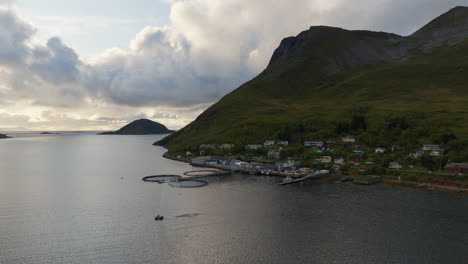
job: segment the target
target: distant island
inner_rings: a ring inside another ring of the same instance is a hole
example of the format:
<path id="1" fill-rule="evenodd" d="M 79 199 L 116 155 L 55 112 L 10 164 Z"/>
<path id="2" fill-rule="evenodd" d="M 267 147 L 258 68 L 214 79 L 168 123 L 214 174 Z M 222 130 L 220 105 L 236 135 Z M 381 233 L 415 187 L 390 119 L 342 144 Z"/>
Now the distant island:
<path id="1" fill-rule="evenodd" d="M 12 138 L 8 136 L 3 134 L 0 134 L 0 139 L 1 139 Z"/>
<path id="2" fill-rule="evenodd" d="M 175 131 L 169 129 L 164 125 L 154 121 L 146 119 L 141 119 L 132 122 L 128 124 L 120 129 L 114 132 L 107 132 L 97 134 L 99 135 L 140 135 L 161 134 L 167 134 L 175 132 Z"/>
<path id="3" fill-rule="evenodd" d="M 39 134 L 44 135 L 57 135 L 61 133 L 49 132 L 43 132 Z"/>

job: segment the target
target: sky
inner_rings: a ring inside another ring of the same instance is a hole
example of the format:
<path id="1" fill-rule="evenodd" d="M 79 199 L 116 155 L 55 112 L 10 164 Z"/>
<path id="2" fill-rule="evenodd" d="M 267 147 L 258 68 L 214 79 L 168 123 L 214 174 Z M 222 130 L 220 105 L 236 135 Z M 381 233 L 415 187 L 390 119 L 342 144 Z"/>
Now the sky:
<path id="1" fill-rule="evenodd" d="M 75 0 L 0 0 L 0 131 L 39 130 L 114 130 L 135 119 L 148 118 L 162 123 L 172 129 L 179 129 L 192 121 L 207 108 L 232 90 L 254 77 L 265 68 L 274 50 L 283 38 L 296 35 L 314 25 L 326 25 L 352 29 L 364 29 L 409 35 L 439 15 L 458 5 L 468 6 L 468 0 L 268 0 Z"/>

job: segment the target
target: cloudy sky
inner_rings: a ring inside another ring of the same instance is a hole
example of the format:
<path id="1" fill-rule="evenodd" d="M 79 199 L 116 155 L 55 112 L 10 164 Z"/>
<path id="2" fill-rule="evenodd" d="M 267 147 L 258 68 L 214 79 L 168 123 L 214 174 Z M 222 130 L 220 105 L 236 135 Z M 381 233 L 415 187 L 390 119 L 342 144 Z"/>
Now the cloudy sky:
<path id="1" fill-rule="evenodd" d="M 366 29 L 392 32 L 404 35 L 410 34 L 437 16 L 457 5 L 468 5 L 468 0 L 239 0 L 39 0 L 0 0 L 0 131 L 23 130 L 106 130 L 120 127 L 124 123 L 139 118 L 148 118 L 161 122 L 174 129 L 178 129 L 190 122 L 205 109 L 231 91 L 263 70 L 282 38 L 297 34 L 313 25 L 328 25 L 354 29 Z"/>

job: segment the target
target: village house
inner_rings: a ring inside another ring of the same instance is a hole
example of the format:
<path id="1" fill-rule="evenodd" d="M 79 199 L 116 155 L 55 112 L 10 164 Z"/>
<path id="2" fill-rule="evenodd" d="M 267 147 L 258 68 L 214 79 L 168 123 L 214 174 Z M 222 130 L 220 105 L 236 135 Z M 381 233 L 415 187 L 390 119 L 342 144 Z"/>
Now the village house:
<path id="1" fill-rule="evenodd" d="M 402 169 L 403 167 L 397 162 L 390 162 L 389 165 L 389 169 Z"/>
<path id="2" fill-rule="evenodd" d="M 396 145 L 394 145 L 391 147 L 391 151 L 394 152 L 400 150 L 400 146 Z"/>
<path id="3" fill-rule="evenodd" d="M 368 165 L 374 165 L 375 163 L 375 159 L 371 158 L 369 158 L 365 163 Z"/>
<path id="4" fill-rule="evenodd" d="M 363 153 L 365 152 L 364 147 L 359 145 L 355 145 L 353 148 L 353 152 L 356 153 Z"/>
<path id="5" fill-rule="evenodd" d="M 440 149 L 439 145 L 435 145 L 425 144 L 422 146 L 422 150 L 427 151 L 440 151 Z"/>
<path id="6" fill-rule="evenodd" d="M 246 146 L 245 149 L 250 150 L 257 150 L 263 148 L 263 145 L 255 144 L 250 144 Z"/>
<path id="7" fill-rule="evenodd" d="M 454 163 L 449 160 L 447 164 L 444 168 L 445 171 L 448 172 L 461 174 L 464 173 L 468 173 L 468 163 Z"/>
<path id="8" fill-rule="evenodd" d="M 223 144 L 219 147 L 222 149 L 231 149 L 236 145 L 232 144 Z"/>
<path id="9" fill-rule="evenodd" d="M 322 163 L 331 163 L 333 159 L 331 158 L 333 157 L 328 156 L 324 156 L 316 160 Z"/>
<path id="10" fill-rule="evenodd" d="M 265 160 L 265 156 L 254 156 L 250 157 L 251 160 L 264 161 Z"/>
<path id="11" fill-rule="evenodd" d="M 357 165 L 361 164 L 362 160 L 363 159 L 359 156 L 355 156 L 351 158 L 350 163 L 356 165 Z"/>
<path id="12" fill-rule="evenodd" d="M 276 141 L 274 140 L 267 140 L 264 142 L 264 146 L 267 147 L 275 145 Z"/>
<path id="13" fill-rule="evenodd" d="M 385 153 L 385 148 L 377 147 L 379 148 L 375 148 L 375 153 Z"/>
<path id="14" fill-rule="evenodd" d="M 323 148 L 314 148 L 314 152 L 318 153 L 322 153 L 324 151 Z"/>
<path id="15" fill-rule="evenodd" d="M 336 157 L 335 159 L 334 157 L 334 163 L 337 164 L 344 164 L 345 162 L 344 158 L 340 157 Z"/>
<path id="16" fill-rule="evenodd" d="M 320 141 L 305 141 L 304 144 L 305 147 L 309 147 L 322 148 L 324 146 L 324 142 Z"/>
<path id="17" fill-rule="evenodd" d="M 346 136 L 342 137 L 342 142 L 347 143 L 354 143 L 356 140 L 357 139 L 353 136 L 347 135 L 349 136 Z"/>
<path id="18" fill-rule="evenodd" d="M 438 157 L 442 155 L 442 151 L 440 150 L 431 150 L 429 154 L 431 156 Z"/>
<path id="19" fill-rule="evenodd" d="M 268 157 L 270 158 L 279 159 L 280 157 L 280 152 L 282 151 L 278 150 L 272 149 L 268 151 Z"/>
<path id="20" fill-rule="evenodd" d="M 284 146 L 288 146 L 289 142 L 287 141 L 278 141 L 277 144 L 280 145 Z"/>
<path id="21" fill-rule="evenodd" d="M 203 144 L 198 148 L 203 149 L 218 149 L 219 147 L 219 145 L 217 144 Z"/>
<path id="22" fill-rule="evenodd" d="M 186 151 L 186 156 L 188 156 L 192 155 L 192 152 L 188 151 Z"/>
<path id="23" fill-rule="evenodd" d="M 421 157 L 424 156 L 424 151 L 422 150 L 413 150 L 415 151 L 411 151 L 409 155 L 409 157 L 416 159 Z"/>

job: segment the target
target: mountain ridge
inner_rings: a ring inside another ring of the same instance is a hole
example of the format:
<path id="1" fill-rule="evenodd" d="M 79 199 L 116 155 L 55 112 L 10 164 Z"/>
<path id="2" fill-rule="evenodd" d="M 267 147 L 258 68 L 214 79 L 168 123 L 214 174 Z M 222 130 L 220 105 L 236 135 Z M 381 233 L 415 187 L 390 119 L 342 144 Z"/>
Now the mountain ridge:
<path id="1" fill-rule="evenodd" d="M 255 78 L 227 95 L 200 115 L 196 120 L 176 133 L 155 143 L 176 151 L 195 147 L 199 144 L 214 143 L 233 143 L 242 144 L 260 142 L 269 138 L 282 138 L 296 142 L 306 139 L 322 139 L 328 137 L 336 137 L 342 133 L 368 134 L 370 129 L 380 129 L 393 114 L 414 123 L 414 129 L 419 126 L 432 126 L 425 123 L 431 121 L 437 133 L 448 129 L 464 135 L 468 128 L 459 121 L 452 126 L 448 123 L 457 119 L 468 122 L 466 117 L 468 100 L 464 83 L 468 82 L 465 71 L 468 65 L 468 35 L 463 34 L 468 28 L 468 7 L 457 7 L 438 17 L 411 35 L 404 37 L 390 33 L 359 30 L 354 31 L 324 26 L 312 27 L 296 36 L 283 39 L 273 54 L 267 68 Z M 350 127 L 356 116 L 365 116 L 367 129 L 345 131 L 338 128 Z M 433 141 L 430 135 L 424 135 L 424 140 Z M 453 24 L 457 30 L 450 30 Z"/>

